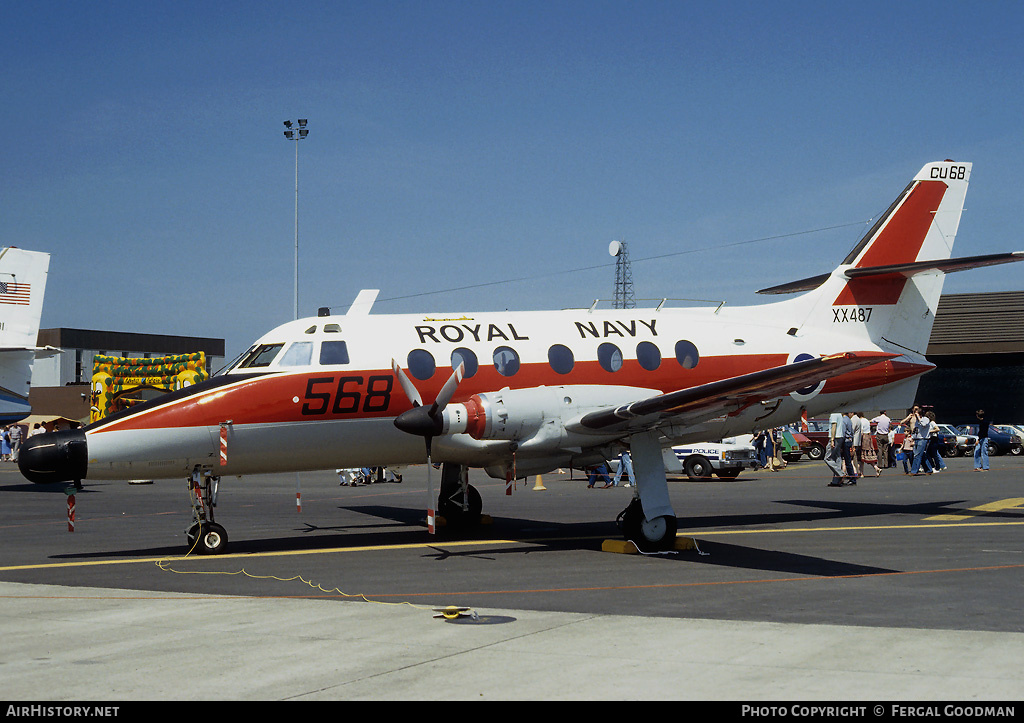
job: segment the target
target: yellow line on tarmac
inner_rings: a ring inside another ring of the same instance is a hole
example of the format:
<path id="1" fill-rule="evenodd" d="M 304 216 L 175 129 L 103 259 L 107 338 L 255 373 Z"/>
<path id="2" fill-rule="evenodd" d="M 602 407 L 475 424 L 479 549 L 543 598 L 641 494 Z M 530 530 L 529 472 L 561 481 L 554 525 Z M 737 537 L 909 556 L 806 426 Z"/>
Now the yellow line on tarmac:
<path id="1" fill-rule="evenodd" d="M 552 541 L 563 542 L 571 540 L 606 539 L 607 535 L 571 538 L 491 539 L 453 541 L 441 540 L 418 543 L 320 548 L 304 550 L 274 551 L 249 553 L 228 553 L 208 556 L 202 555 L 171 556 L 33 564 L 2 566 L 0 572 L 166 562 L 197 561 L 219 561 L 228 559 L 272 557 L 360 552 L 445 548 L 533 544 L 542 545 Z M 898 525 L 876 525 L 798 528 L 767 528 L 728 530 L 701 530 L 679 531 L 676 536 L 702 538 L 714 536 L 793 533 L 813 533 L 851 531 L 913 530 L 959 527 L 1024 526 L 1022 521 L 921 523 Z"/>
<path id="2" fill-rule="evenodd" d="M 696 531 L 678 532 L 679 535 L 704 537 L 714 535 L 731 535 L 777 533 L 812 532 L 825 532 L 875 530 L 926 529 L 949 527 L 1009 526 L 1024 525 L 1024 520 L 1019 521 L 983 522 L 952 522 L 944 524 L 928 524 L 845 526 L 837 527 L 758 529 L 746 530 Z"/>
<path id="3" fill-rule="evenodd" d="M 976 516 L 1009 509 L 1021 509 L 1024 505 L 1024 498 L 1010 498 L 985 504 L 965 510 L 962 514 L 946 514 L 925 518 L 926 521 L 936 520 L 949 521 L 955 521 L 966 520 Z"/>
<path id="4" fill-rule="evenodd" d="M 468 541 L 445 541 L 383 545 L 340 547 L 285 551 L 273 551 L 253 553 L 229 553 L 214 555 L 200 555 L 172 556 L 86 561 L 2 566 L 0 572 L 26 570 L 146 563 L 192 561 L 214 561 L 237 558 L 273 557 L 333 553 L 380 551 L 430 548 L 439 546 L 454 547 L 488 544 L 492 545 L 511 544 L 523 544 L 531 541 L 525 540 L 470 540 Z"/>

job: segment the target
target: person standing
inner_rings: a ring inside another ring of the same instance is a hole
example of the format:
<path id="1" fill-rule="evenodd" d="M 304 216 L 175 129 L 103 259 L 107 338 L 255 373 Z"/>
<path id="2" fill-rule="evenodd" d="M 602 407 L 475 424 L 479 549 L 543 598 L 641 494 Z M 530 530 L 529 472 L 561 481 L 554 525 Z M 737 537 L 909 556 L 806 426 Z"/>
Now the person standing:
<path id="1" fill-rule="evenodd" d="M 920 406 L 914 405 L 911 412 L 902 422 L 902 424 L 908 425 L 912 432 L 914 444 L 914 454 L 910 474 L 915 475 L 921 474 L 920 469 L 924 456 L 927 444 L 930 421 L 922 415 Z"/>
<path id="2" fill-rule="evenodd" d="M 838 412 L 830 414 L 829 425 L 829 438 L 824 459 L 825 463 L 833 473 L 833 478 L 828 486 L 839 487 L 843 486 L 842 460 L 843 436 L 843 422 L 844 416 Z"/>
<path id="3" fill-rule="evenodd" d="M 871 433 L 870 427 L 871 423 L 863 413 L 857 413 L 861 423 L 860 474 L 866 476 L 865 468 L 869 466 L 873 468 L 875 473 L 874 476 L 879 478 L 881 466 L 874 438 Z"/>
<path id="4" fill-rule="evenodd" d="M 767 461 L 767 435 L 764 429 L 756 432 L 753 441 L 757 459 L 760 469 L 764 469 L 768 466 Z"/>
<path id="5" fill-rule="evenodd" d="M 875 439 L 878 452 L 878 469 L 890 467 L 889 450 L 889 435 L 891 423 L 891 419 L 887 416 L 885 410 L 881 410 L 878 416 L 869 421 L 875 425 Z"/>
<path id="6" fill-rule="evenodd" d="M 947 468 L 942 459 L 939 449 L 940 431 L 934 412 L 930 410 L 924 414 L 929 419 L 928 441 L 926 449 L 926 457 L 933 473 L 938 473 Z"/>
<path id="7" fill-rule="evenodd" d="M 978 440 L 974 452 L 974 471 L 989 471 L 989 453 L 988 448 L 989 422 L 985 417 L 984 409 L 980 409 L 975 413 L 978 420 Z"/>
<path id="8" fill-rule="evenodd" d="M 843 419 L 843 425 L 844 440 L 843 455 L 849 474 L 849 478 L 847 484 L 856 484 L 856 479 L 860 473 L 856 463 L 854 454 L 855 448 L 855 442 L 859 440 L 859 424 L 854 423 L 856 416 L 856 412 L 848 412 Z"/>
<path id="9" fill-rule="evenodd" d="M 910 467 L 912 463 L 914 446 L 912 431 L 908 425 L 898 425 L 899 428 L 903 430 L 904 437 L 902 441 L 900 449 L 902 456 L 903 467 L 905 475 L 910 475 Z"/>
<path id="10" fill-rule="evenodd" d="M 12 461 L 17 462 L 22 438 L 22 430 L 19 424 L 16 423 L 11 425 L 9 435 L 10 433 L 11 449 L 12 450 L 11 457 Z"/>

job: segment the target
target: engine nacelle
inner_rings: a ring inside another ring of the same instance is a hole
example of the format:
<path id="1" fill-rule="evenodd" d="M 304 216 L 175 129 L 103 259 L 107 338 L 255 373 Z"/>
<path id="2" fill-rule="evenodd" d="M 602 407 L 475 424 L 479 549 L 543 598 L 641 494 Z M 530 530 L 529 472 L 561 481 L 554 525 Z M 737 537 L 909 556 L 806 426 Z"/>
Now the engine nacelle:
<path id="1" fill-rule="evenodd" d="M 547 425 L 556 427 L 558 435 L 565 435 L 565 423 L 590 412 L 630 402 L 660 393 L 656 390 L 628 387 L 612 387 L 592 385 L 573 385 L 520 389 L 506 389 L 474 395 L 466 402 L 449 404 L 442 413 L 442 434 L 454 434 L 465 433 L 478 440 L 505 440 L 522 442 L 533 438 Z"/>

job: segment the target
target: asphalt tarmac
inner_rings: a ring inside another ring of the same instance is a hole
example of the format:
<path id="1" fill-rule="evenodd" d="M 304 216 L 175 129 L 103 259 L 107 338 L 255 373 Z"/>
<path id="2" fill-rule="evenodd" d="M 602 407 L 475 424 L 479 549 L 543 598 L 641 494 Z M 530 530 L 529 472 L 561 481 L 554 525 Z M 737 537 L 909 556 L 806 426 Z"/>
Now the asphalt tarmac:
<path id="1" fill-rule="evenodd" d="M 285 700 L 690 700 L 745 701 L 1016 701 L 1024 695 L 1024 618 L 1020 611 L 1024 564 L 1024 458 L 994 457 L 990 473 L 973 472 L 971 460 L 952 459 L 941 474 L 912 477 L 892 468 L 853 487 L 830 488 L 823 463 L 798 462 L 779 472 L 744 472 L 737 480 L 669 481 L 681 537 L 695 540 L 694 548 L 660 556 L 604 552 L 602 542 L 620 538 L 614 520 L 630 499 L 632 488 L 588 489 L 578 472 L 522 481 L 507 496 L 504 483 L 472 473 L 492 521 L 471 538 L 426 533 L 426 467 L 405 469 L 403 482 L 342 488 L 330 473 L 247 477 L 223 479 L 215 516 L 231 538 L 225 555 L 185 554 L 190 507 L 184 480 L 159 480 L 152 484 L 91 480 L 75 497 L 75 531 L 69 532 L 64 487 L 31 485 L 8 463 L 0 464 L 0 699 L 16 701 Z M 458 618 L 435 617 L 446 606 L 466 608 Z"/>

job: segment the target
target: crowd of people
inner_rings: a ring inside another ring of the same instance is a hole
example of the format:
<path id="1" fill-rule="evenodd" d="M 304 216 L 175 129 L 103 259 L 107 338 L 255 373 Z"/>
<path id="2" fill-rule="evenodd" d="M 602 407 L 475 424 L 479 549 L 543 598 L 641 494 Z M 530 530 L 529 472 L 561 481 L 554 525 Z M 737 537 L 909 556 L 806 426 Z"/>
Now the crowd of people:
<path id="1" fill-rule="evenodd" d="M 913 476 L 939 473 L 947 468 L 941 454 L 940 430 L 933 410 L 923 411 L 919 405 L 914 405 L 909 414 L 899 421 L 892 420 L 884 410 L 869 421 L 862 412 L 834 412 L 829 419 L 829 438 L 825 459 L 834 476 L 829 486 L 855 485 L 858 478 L 865 476 L 865 468 L 873 469 L 875 476 L 880 476 L 882 469 L 897 467 L 897 462 L 902 462 L 904 474 Z M 976 412 L 979 423 L 979 438 L 974 451 L 976 471 L 987 471 L 989 467 L 987 438 L 989 429 L 983 409 Z"/>

